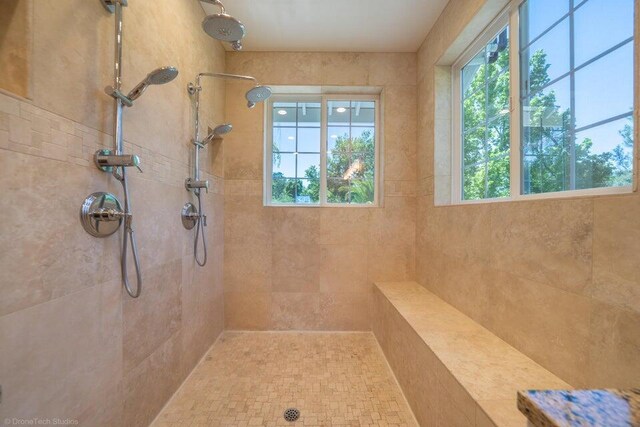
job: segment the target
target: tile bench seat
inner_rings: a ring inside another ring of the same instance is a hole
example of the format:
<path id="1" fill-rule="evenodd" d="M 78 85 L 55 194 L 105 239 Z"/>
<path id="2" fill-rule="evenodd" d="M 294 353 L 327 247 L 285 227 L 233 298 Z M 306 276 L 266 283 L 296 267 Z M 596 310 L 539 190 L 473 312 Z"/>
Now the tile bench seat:
<path id="1" fill-rule="evenodd" d="M 415 282 L 381 282 L 374 285 L 373 308 L 373 330 L 392 368 L 419 423 L 423 426 L 476 426 L 480 427 L 501 426 L 527 426 L 527 419 L 517 409 L 517 391 L 528 389 L 571 389 L 571 386 L 444 301 Z"/>

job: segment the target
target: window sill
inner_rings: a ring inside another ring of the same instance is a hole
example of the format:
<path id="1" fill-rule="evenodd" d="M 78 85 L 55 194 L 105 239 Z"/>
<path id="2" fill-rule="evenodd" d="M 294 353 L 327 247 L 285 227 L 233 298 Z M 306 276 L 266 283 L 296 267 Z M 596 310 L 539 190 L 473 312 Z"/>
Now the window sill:
<path id="1" fill-rule="evenodd" d="M 579 190 L 523 195 L 512 197 L 472 200 L 466 200 L 458 201 L 446 204 L 436 204 L 436 207 L 453 206 L 476 205 L 499 203 L 507 203 L 529 201 L 547 200 L 554 199 L 571 199 L 595 197 L 609 196 L 626 195 L 634 194 L 635 192 L 631 186 L 625 186 L 623 187 L 614 187 Z"/>
<path id="2" fill-rule="evenodd" d="M 264 203 L 263 206 L 273 208 L 354 208 L 358 209 L 367 208 L 379 208 L 382 206 L 378 204 L 282 204 Z"/>

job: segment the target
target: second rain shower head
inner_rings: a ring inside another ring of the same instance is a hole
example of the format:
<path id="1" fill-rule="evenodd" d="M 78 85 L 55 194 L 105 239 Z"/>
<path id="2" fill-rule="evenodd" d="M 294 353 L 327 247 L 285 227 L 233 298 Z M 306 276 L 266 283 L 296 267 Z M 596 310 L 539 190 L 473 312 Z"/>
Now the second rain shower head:
<path id="1" fill-rule="evenodd" d="M 272 95 L 272 91 L 270 87 L 262 85 L 258 85 L 246 92 L 245 96 L 248 102 L 247 104 L 248 108 L 254 108 L 257 102 L 261 102 L 266 100 Z"/>
<path id="2" fill-rule="evenodd" d="M 204 0 L 205 2 L 213 4 L 220 7 L 221 11 L 219 13 L 206 16 L 202 23 L 203 30 L 211 37 L 218 40 L 231 43 L 232 48 L 236 51 L 242 50 L 242 45 L 241 41 L 246 34 L 246 30 L 243 24 L 237 19 L 226 13 L 224 6 L 219 0 Z"/>
<path id="3" fill-rule="evenodd" d="M 127 96 L 131 101 L 138 99 L 144 92 L 149 85 L 159 85 L 167 83 L 173 80 L 178 74 L 178 70 L 174 67 L 168 66 L 166 67 L 158 68 L 147 75 L 146 78 L 133 88 Z"/>
<path id="4" fill-rule="evenodd" d="M 215 127 L 209 134 L 201 143 L 201 147 L 205 145 L 216 139 L 218 139 L 232 131 L 233 127 L 231 124 L 227 123 L 228 124 L 223 124 Z"/>

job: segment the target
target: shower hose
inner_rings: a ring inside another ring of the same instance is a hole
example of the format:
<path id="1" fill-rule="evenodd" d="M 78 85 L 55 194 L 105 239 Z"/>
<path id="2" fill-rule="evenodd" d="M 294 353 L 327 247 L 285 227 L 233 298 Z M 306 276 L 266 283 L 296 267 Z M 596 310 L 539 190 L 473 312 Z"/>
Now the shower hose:
<path id="1" fill-rule="evenodd" d="M 123 166 L 120 173 L 116 173 L 114 168 L 114 175 L 122 184 L 124 195 L 124 212 L 125 214 L 121 256 L 121 273 L 124 286 L 127 292 L 132 298 L 136 298 L 140 296 L 142 284 L 142 280 L 140 268 L 139 259 L 134 231 L 132 227 L 132 218 L 130 210 L 128 189 L 127 182 L 126 170 Z M 136 273 L 137 285 L 134 292 L 129 282 L 127 264 L 127 255 L 129 244 L 130 240 L 132 254 L 134 259 Z"/>
<path id="2" fill-rule="evenodd" d="M 204 230 L 204 227 L 206 227 L 206 217 L 202 213 L 201 193 L 199 189 L 195 193 L 197 197 L 198 203 L 198 212 L 200 216 L 196 224 L 196 231 L 194 243 L 194 253 L 195 259 L 198 265 L 202 267 L 206 265 L 207 259 L 207 251 L 206 238 Z M 203 259 L 204 260 L 200 261 L 198 255 L 198 243 L 200 234 L 202 237 L 203 255 Z"/>

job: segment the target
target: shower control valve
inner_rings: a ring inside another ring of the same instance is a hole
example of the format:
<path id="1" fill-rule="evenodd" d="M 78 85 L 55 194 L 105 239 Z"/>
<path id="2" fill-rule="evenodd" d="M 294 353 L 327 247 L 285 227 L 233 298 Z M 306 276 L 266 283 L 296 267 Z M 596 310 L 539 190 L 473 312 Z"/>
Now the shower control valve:
<path id="1" fill-rule="evenodd" d="M 207 218 L 206 214 L 199 213 L 197 209 L 192 203 L 189 202 L 184 205 L 182 209 L 181 214 L 182 223 L 185 228 L 189 230 L 193 228 L 198 223 L 201 219 L 203 226 L 207 227 Z"/>

